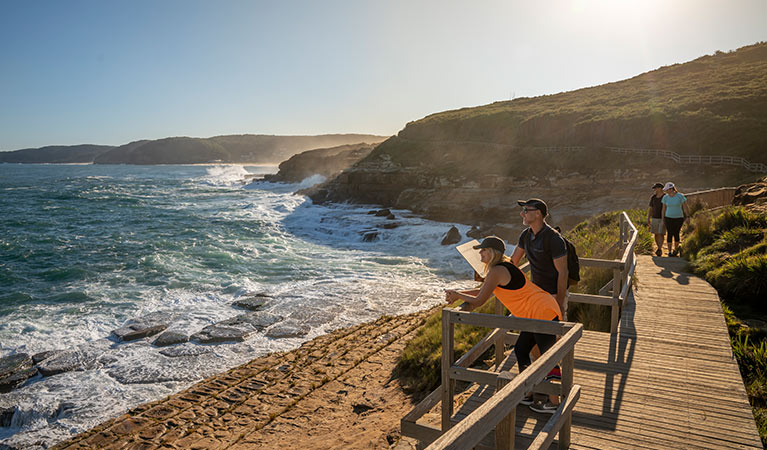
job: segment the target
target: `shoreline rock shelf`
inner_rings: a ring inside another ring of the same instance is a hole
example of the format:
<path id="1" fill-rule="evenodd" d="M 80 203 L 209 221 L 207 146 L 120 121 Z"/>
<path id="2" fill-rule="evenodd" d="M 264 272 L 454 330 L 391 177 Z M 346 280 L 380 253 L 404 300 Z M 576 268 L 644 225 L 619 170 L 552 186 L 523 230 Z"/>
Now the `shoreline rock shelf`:
<path id="1" fill-rule="evenodd" d="M 391 371 L 406 342 L 414 336 L 434 309 L 402 316 L 383 317 L 375 321 L 339 330 L 316 338 L 289 352 L 270 354 L 202 381 L 183 391 L 161 400 L 145 404 L 55 446 L 56 449 L 79 449 L 114 446 L 165 446 L 181 448 L 345 448 L 358 446 L 364 442 L 366 447 L 389 448 L 390 442 L 398 440 L 399 419 L 412 407 L 412 401 L 392 379 Z M 295 433 L 296 425 L 311 433 Z"/>

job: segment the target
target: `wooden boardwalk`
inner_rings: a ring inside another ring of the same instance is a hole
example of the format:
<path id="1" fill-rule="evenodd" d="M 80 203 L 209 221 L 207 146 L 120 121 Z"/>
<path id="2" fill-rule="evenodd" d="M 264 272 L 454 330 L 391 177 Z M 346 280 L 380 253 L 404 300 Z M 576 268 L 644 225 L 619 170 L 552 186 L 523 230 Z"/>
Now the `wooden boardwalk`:
<path id="1" fill-rule="evenodd" d="M 732 354 L 725 322 L 717 293 L 708 283 L 683 271 L 687 262 L 681 259 L 640 256 L 636 270 L 637 284 L 622 313 L 618 334 L 585 332 L 576 346 L 574 382 L 583 387 L 574 411 L 571 449 L 763 449 L 737 364 Z M 517 448 L 525 448 L 550 416 L 531 412 L 526 406 L 518 406 L 516 416 Z M 493 393 L 493 388 L 487 387 L 466 390 L 454 417 L 454 422 L 464 417 Z M 439 424 L 439 406 L 422 418 L 426 423 Z M 482 442 L 492 445 L 492 435 Z"/>

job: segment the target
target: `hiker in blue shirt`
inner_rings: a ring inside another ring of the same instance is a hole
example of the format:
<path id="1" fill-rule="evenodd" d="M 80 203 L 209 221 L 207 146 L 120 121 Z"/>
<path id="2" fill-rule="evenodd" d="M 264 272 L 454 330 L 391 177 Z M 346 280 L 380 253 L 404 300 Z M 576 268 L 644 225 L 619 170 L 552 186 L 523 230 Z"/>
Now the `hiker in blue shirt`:
<path id="1" fill-rule="evenodd" d="M 690 215 L 685 196 L 676 190 L 674 183 L 668 182 L 664 187 L 665 194 L 661 200 L 663 204 L 662 214 L 667 232 L 667 243 L 669 256 L 677 256 L 679 252 L 680 235 L 680 231 L 684 222 Z M 672 238 L 674 243 L 672 252 Z"/>

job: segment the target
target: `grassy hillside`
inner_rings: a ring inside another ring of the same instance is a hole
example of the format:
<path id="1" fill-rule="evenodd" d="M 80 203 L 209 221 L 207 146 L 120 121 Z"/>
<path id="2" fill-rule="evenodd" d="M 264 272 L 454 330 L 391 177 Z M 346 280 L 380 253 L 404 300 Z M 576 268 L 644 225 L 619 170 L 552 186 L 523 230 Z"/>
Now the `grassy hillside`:
<path id="1" fill-rule="evenodd" d="M 542 156 L 540 150 L 524 151 L 519 147 L 565 146 L 585 146 L 590 151 L 606 146 L 667 149 L 683 154 L 738 155 L 754 162 L 766 162 L 767 130 L 767 43 L 759 43 L 733 52 L 704 56 L 693 61 L 657 69 L 626 80 L 560 94 L 498 102 L 484 106 L 437 113 L 408 124 L 398 135 L 379 147 L 367 159 L 372 160 L 386 154 L 388 159 L 407 167 L 428 166 L 434 171 L 447 172 L 456 167 L 499 174 L 513 174 L 518 165 L 517 155 L 524 159 Z M 617 158 L 611 155 L 581 156 L 573 159 L 587 163 L 598 163 L 606 156 L 608 160 Z M 490 142 L 503 146 L 483 144 Z"/>

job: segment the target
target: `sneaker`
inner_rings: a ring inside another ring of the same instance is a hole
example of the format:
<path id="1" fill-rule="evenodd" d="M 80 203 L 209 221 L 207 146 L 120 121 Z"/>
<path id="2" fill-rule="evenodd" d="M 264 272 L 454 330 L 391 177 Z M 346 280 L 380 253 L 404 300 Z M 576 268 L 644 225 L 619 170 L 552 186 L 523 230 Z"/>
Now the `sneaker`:
<path id="1" fill-rule="evenodd" d="M 528 406 L 533 411 L 540 413 L 549 414 L 554 414 L 559 406 L 560 405 L 554 405 L 549 401 L 544 402 L 536 402 Z"/>
<path id="2" fill-rule="evenodd" d="M 561 380 L 561 370 L 559 366 L 555 366 L 547 375 L 544 379 L 544 381 L 557 380 Z"/>
<path id="3" fill-rule="evenodd" d="M 533 404 L 533 395 L 531 394 L 529 394 L 520 401 L 520 404 L 525 405 L 529 405 Z"/>

